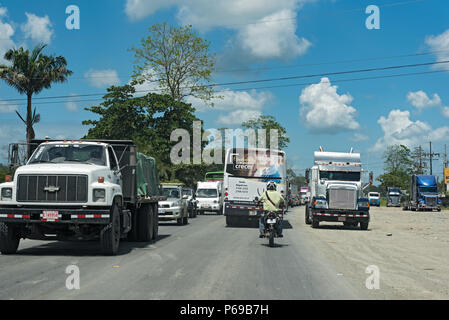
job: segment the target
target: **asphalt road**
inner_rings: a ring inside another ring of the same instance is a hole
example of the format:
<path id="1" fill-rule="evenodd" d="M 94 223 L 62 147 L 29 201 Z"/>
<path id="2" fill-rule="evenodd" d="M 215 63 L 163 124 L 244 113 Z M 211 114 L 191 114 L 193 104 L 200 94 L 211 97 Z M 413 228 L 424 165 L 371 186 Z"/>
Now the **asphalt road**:
<path id="1" fill-rule="evenodd" d="M 206 215 L 189 220 L 189 225 L 179 226 L 170 222 L 160 224 L 159 240 L 151 244 L 121 242 L 119 255 L 112 257 L 101 256 L 98 242 L 57 242 L 22 240 L 17 255 L 0 256 L 0 299 L 230 299 L 366 299 L 360 285 L 355 285 L 344 276 L 344 270 L 339 270 L 321 251 L 314 238 L 306 229 L 311 227 L 304 225 L 303 207 L 296 207 L 286 215 L 283 239 L 276 239 L 276 247 L 269 247 L 267 239 L 258 239 L 258 229 L 244 227 L 234 228 L 226 227 L 224 216 Z M 67 290 L 66 285 L 66 267 L 75 264 L 80 270 L 80 289 Z"/>

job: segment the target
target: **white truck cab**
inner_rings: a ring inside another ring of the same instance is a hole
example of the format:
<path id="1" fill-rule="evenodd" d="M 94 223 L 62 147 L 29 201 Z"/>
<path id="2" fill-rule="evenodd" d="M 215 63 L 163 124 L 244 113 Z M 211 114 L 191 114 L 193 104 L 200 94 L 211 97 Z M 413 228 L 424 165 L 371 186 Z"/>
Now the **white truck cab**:
<path id="1" fill-rule="evenodd" d="M 197 210 L 199 214 L 204 214 L 204 212 L 216 212 L 219 216 L 223 211 L 223 182 L 219 181 L 213 182 L 198 182 L 197 185 L 196 195 L 197 205 Z"/>
<path id="2" fill-rule="evenodd" d="M 157 203 L 164 198 L 159 195 L 156 163 L 154 159 L 137 152 L 137 147 L 132 140 L 79 140 L 75 141 L 33 140 L 28 146 L 31 155 L 25 164 L 16 168 L 13 179 L 9 177 L 7 182 L 0 184 L 0 253 L 5 254 L 12 254 L 16 252 L 21 238 L 40 240 L 88 240 L 99 239 L 104 254 L 109 255 L 117 254 L 121 238 L 128 237 L 133 240 L 142 241 L 156 240 L 158 234 Z M 19 158 L 10 153 L 11 166 L 21 164 L 13 160 Z M 14 150 L 18 150 L 18 144 L 12 144 Z"/>

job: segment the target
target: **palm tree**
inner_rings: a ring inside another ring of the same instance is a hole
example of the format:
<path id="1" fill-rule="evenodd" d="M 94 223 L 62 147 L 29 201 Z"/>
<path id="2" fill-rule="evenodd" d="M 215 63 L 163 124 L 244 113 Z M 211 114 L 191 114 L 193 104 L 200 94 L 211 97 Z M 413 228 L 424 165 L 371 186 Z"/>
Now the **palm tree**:
<path id="1" fill-rule="evenodd" d="M 21 120 L 26 124 L 26 138 L 28 144 L 34 137 L 33 125 L 40 121 L 40 115 L 36 113 L 36 109 L 32 110 L 32 98 L 33 94 L 37 94 L 43 90 L 50 88 L 52 83 L 57 82 L 64 83 L 73 72 L 67 69 L 67 62 L 65 58 L 61 56 L 56 57 L 44 55 L 42 51 L 48 45 L 42 44 L 37 46 L 30 52 L 21 48 L 8 50 L 4 55 L 4 59 L 12 63 L 9 65 L 0 65 L 0 78 L 4 80 L 8 85 L 14 88 L 21 94 L 26 94 L 27 98 L 27 111 L 26 120 L 16 111 Z"/>

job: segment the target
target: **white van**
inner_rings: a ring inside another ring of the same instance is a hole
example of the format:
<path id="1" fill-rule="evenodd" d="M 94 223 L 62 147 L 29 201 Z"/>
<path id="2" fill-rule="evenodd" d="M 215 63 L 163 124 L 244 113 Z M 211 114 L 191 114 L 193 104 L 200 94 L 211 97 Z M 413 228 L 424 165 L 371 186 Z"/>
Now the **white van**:
<path id="1" fill-rule="evenodd" d="M 223 183 L 220 181 L 213 182 L 198 182 L 197 185 L 196 195 L 197 207 L 197 211 L 199 215 L 204 214 L 204 212 L 215 212 L 218 214 L 222 214 L 222 207 L 223 203 L 222 198 L 222 187 Z"/>

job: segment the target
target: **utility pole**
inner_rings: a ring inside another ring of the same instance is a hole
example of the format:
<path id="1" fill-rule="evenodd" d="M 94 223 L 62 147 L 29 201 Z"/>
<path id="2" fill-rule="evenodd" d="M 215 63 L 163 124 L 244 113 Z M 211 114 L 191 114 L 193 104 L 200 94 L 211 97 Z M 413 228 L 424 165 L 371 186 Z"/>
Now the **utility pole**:
<path id="1" fill-rule="evenodd" d="M 430 175 L 434 174 L 433 173 L 432 168 L 432 164 L 433 160 L 438 160 L 438 158 L 434 159 L 434 157 L 438 157 L 441 155 L 438 153 L 433 153 L 432 150 L 432 144 L 433 143 L 429 142 L 430 149 L 429 151 L 431 152 L 427 153 L 424 153 L 425 156 L 428 157 L 429 161 L 430 169 Z"/>

